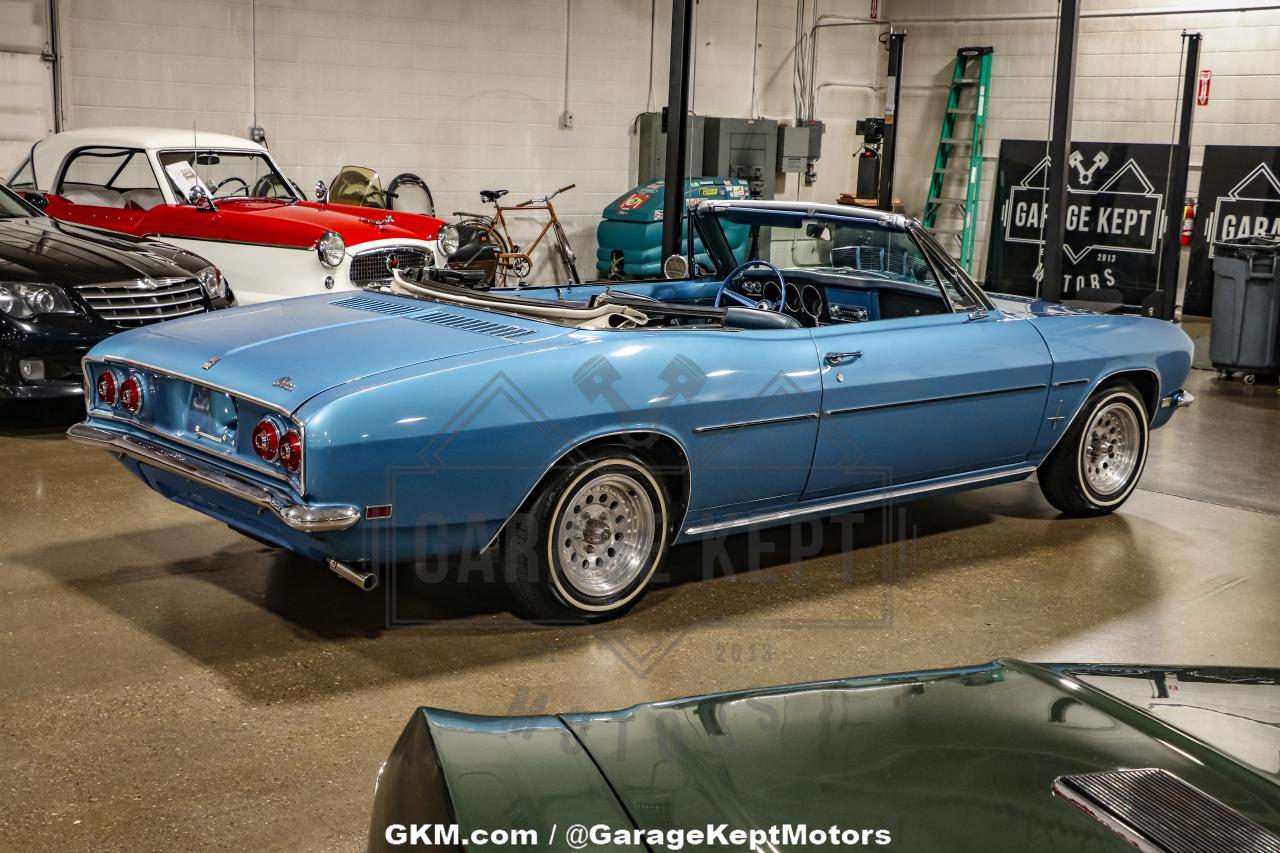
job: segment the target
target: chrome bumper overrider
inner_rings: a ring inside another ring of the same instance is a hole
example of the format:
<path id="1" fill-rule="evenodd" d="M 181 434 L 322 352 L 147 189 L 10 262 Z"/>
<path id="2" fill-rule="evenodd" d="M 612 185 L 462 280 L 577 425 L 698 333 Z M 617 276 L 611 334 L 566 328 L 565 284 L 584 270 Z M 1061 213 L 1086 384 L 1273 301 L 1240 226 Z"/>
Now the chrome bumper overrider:
<path id="1" fill-rule="evenodd" d="M 1166 407 L 1183 408 L 1192 405 L 1195 401 L 1195 397 L 1191 392 L 1180 389 L 1162 399 L 1161 403 L 1162 407 Z"/>
<path id="2" fill-rule="evenodd" d="M 208 487 L 274 513 L 287 527 L 304 532 L 323 532 L 347 530 L 361 518 L 360 510 L 353 506 L 313 506 L 291 502 L 286 497 L 243 478 L 220 471 L 192 455 L 171 449 L 146 439 L 102 429 L 80 422 L 68 430 L 67 437 L 76 442 L 125 456 Z"/>

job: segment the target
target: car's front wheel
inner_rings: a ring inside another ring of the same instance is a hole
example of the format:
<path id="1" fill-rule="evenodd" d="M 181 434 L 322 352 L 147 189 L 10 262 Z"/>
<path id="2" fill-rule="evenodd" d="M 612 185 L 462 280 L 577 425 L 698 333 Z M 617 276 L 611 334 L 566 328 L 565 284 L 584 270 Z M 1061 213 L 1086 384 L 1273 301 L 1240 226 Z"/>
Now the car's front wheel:
<path id="1" fill-rule="evenodd" d="M 1136 487 L 1146 462 L 1149 433 L 1149 418 L 1144 400 L 1137 388 L 1127 381 L 1120 380 L 1109 384 L 1093 393 L 1060 443 L 1041 466 L 1038 473 L 1039 484 L 1046 499 L 1063 513 L 1080 516 L 1102 515 L 1113 511 L 1125 501 Z"/>
<path id="2" fill-rule="evenodd" d="M 502 540 L 502 562 L 516 609 L 523 616 L 542 622 L 598 621 L 622 614 L 638 600 L 666 554 L 670 538 L 668 520 L 670 501 L 663 479 L 655 474 L 645 460 L 626 447 L 607 447 L 563 465 L 541 484 L 530 501 L 505 528 Z"/>

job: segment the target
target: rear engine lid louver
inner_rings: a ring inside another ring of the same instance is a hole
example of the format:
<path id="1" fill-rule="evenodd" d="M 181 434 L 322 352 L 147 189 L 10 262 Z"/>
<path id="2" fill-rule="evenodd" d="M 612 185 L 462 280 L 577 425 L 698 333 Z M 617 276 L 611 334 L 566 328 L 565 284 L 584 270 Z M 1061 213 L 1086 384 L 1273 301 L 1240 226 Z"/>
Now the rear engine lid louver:
<path id="1" fill-rule="evenodd" d="M 1125 838 L 1128 843 L 1145 853 L 1274 853 L 1280 849 L 1280 837 L 1163 769 L 1144 768 L 1062 776 L 1054 782 L 1052 791 Z"/>
<path id="2" fill-rule="evenodd" d="M 534 330 L 513 325 L 484 320 L 459 314 L 386 300 L 366 295 L 357 295 L 336 300 L 330 303 L 335 306 L 384 314 L 499 338 L 513 340 L 535 334 Z"/>
<path id="3" fill-rule="evenodd" d="M 411 317 L 416 321 L 428 323 L 509 339 L 515 339 L 533 334 L 533 330 L 523 328 L 511 325 L 476 319 L 440 311 L 433 311 L 422 315 Z"/>
<path id="4" fill-rule="evenodd" d="M 364 295 L 357 295 L 336 300 L 330 303 L 335 306 L 374 312 L 394 316 L 400 316 L 417 313 L 424 311 L 420 306 L 395 302 Z"/>

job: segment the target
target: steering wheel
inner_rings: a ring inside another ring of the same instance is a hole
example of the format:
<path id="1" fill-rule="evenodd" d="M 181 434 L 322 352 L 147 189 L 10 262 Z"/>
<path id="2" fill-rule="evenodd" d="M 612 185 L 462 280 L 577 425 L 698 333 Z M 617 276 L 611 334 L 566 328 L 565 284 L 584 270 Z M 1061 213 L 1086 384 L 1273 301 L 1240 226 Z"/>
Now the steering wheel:
<path id="1" fill-rule="evenodd" d="M 780 270 L 769 262 L 757 259 L 747 261 L 736 268 L 724 279 L 715 297 L 714 306 L 720 308 L 726 296 L 744 307 L 782 312 L 786 302 L 787 284 Z M 772 271 L 780 285 L 779 298 L 775 301 L 764 299 L 756 300 L 736 292 L 731 287 L 743 272 L 758 265 Z"/>
<path id="2" fill-rule="evenodd" d="M 245 196 L 249 198 L 250 192 L 249 185 L 244 179 L 237 176 L 231 176 L 217 183 L 212 189 L 211 195 L 216 199 L 220 189 L 227 184 L 233 182 L 237 182 L 242 185 L 242 190 Z"/>

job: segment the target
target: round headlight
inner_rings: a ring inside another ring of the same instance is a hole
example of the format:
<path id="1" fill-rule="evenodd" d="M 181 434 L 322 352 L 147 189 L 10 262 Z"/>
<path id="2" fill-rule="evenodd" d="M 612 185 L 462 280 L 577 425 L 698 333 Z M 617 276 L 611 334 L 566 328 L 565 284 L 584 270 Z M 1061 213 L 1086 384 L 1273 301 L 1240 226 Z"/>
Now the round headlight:
<path id="1" fill-rule="evenodd" d="M 225 283 L 217 267 L 211 265 L 201 269 L 196 275 L 205 293 L 212 299 L 219 299 L 225 297 Z"/>
<path id="2" fill-rule="evenodd" d="M 321 237 L 316 246 L 320 261 L 328 267 L 335 268 L 340 265 L 345 254 L 345 243 L 341 235 L 334 231 L 326 231 Z"/>
<path id="3" fill-rule="evenodd" d="M 460 241 L 458 229 L 453 225 L 449 224 L 445 224 L 440 227 L 437 238 L 437 246 L 446 259 L 458 251 Z"/>

